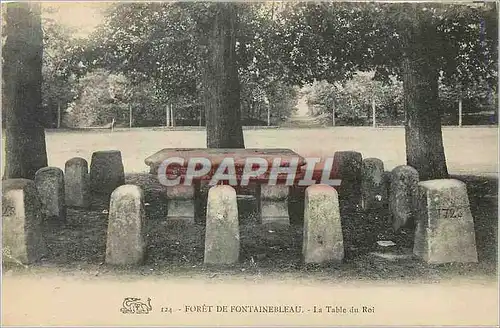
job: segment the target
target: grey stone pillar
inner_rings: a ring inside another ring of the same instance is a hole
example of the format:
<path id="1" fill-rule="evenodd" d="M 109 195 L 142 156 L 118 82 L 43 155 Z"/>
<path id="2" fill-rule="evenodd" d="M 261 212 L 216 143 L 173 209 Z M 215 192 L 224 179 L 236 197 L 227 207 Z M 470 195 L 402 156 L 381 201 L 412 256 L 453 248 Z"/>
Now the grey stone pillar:
<path id="1" fill-rule="evenodd" d="M 302 251 L 305 263 L 310 263 L 339 262 L 343 260 L 344 256 L 343 236 L 341 222 L 339 205 L 337 192 L 333 187 L 319 184 L 310 186 L 305 190 L 305 204 L 303 240 L 303 247 Z"/>
<path id="2" fill-rule="evenodd" d="M 237 203 L 236 192 L 233 187 L 226 185 L 219 185 L 210 188 L 208 194 L 205 245 L 204 263 L 215 265 L 227 265 L 237 263 L 239 259 L 240 241 Z"/>
<path id="3" fill-rule="evenodd" d="M 62 170 L 56 167 L 45 167 L 38 170 L 35 175 L 35 183 L 42 205 L 42 211 L 46 219 L 62 222 L 66 221 L 65 189 L 64 174 Z"/>
<path id="4" fill-rule="evenodd" d="M 114 265 L 134 265 L 141 264 L 144 259 L 146 250 L 145 214 L 144 207 L 144 198 L 142 190 L 138 186 L 132 185 L 124 185 L 119 187 L 111 194 L 108 224 L 105 262 Z"/>
<path id="5" fill-rule="evenodd" d="M 42 232 L 42 207 L 35 184 L 32 180 L 22 179 L 9 179 L 2 181 L 2 235 L 3 261 L 14 263 L 30 264 L 39 260 L 46 254 L 46 247 Z"/>
<path id="6" fill-rule="evenodd" d="M 397 231 L 401 228 L 408 225 L 411 221 L 414 215 L 415 200 L 417 195 L 417 187 L 419 180 L 419 174 L 413 167 L 404 165 L 394 168 L 391 173 L 389 196 L 389 209 L 392 216 L 392 221 L 394 230 Z"/>

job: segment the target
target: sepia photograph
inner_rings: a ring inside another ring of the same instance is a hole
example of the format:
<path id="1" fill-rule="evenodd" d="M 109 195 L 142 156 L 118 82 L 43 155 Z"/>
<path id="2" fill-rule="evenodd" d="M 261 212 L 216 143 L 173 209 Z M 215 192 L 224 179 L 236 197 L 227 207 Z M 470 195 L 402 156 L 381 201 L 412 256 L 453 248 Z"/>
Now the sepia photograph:
<path id="1" fill-rule="evenodd" d="M 2 283 L 1 326 L 228 326 L 235 327 L 274 326 L 334 327 L 407 326 L 499 326 L 498 253 L 498 172 L 499 168 L 498 87 L 499 1 L 229 1 L 1 1 L 2 40 L 1 57 Z"/>

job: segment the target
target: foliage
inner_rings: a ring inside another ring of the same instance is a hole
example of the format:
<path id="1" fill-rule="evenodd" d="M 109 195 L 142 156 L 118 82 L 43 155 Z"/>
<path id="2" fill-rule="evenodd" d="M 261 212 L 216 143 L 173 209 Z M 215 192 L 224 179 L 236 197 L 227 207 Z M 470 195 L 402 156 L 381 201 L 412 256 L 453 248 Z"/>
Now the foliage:
<path id="1" fill-rule="evenodd" d="M 267 112 L 270 111 L 270 120 L 273 125 L 280 123 L 290 116 L 296 108 L 298 100 L 298 88 L 287 85 L 280 81 L 264 83 L 258 83 L 248 79 L 241 81 L 242 87 L 242 115 L 248 123 L 258 125 L 267 122 Z"/>
<path id="2" fill-rule="evenodd" d="M 189 12 L 182 10 L 184 4 L 158 3 L 127 3 L 125 4 L 116 4 L 110 7 L 105 21 L 91 37 L 86 52 L 86 60 L 89 68 L 102 67 L 117 72 L 122 72 L 128 76 L 134 81 L 141 81 L 154 80 L 155 85 L 170 97 L 175 93 L 179 95 L 191 95 L 195 92 L 199 78 L 196 30 Z"/>
<path id="3" fill-rule="evenodd" d="M 388 118 L 390 123 L 394 123 L 402 112 L 402 84 L 393 77 L 390 84 L 384 83 L 374 80 L 374 72 L 357 72 L 351 79 L 342 84 L 337 82 L 332 84 L 325 81 L 316 81 L 306 86 L 302 89 L 302 93 L 306 96 L 306 101 L 308 105 L 310 114 L 314 116 L 318 116 L 322 115 L 331 117 L 334 109 L 336 116 L 345 124 L 362 124 L 371 119 L 372 105 L 372 101 L 375 100 L 377 112 L 377 119 L 384 118 Z"/>
<path id="4" fill-rule="evenodd" d="M 295 2 L 239 3 L 236 49 L 241 87 L 242 117 L 266 121 L 268 101 L 271 108 L 272 121 L 278 121 L 292 112 L 295 100 L 292 86 L 322 81 L 341 86 L 339 95 L 351 95 L 353 106 L 339 105 L 338 112 L 340 116 L 352 117 L 364 114 L 371 100 L 365 91 L 370 83 L 377 87 L 384 116 L 394 116 L 401 108 L 401 93 L 394 93 L 390 86 L 401 79 L 404 33 L 411 20 L 407 13 L 408 5 L 381 3 Z M 176 116 L 193 122 L 199 119 L 201 98 L 201 75 L 206 54 L 206 33 L 213 10 L 209 3 L 193 2 L 174 2 L 170 3 L 116 3 L 109 7 L 105 21 L 88 40 L 70 40 L 65 32 L 55 28 L 47 29 L 47 48 L 54 48 L 59 55 L 52 60 L 48 55 L 44 68 L 46 83 L 44 98 L 47 107 L 54 107 L 55 100 L 65 102 L 72 97 L 74 79 L 99 68 L 118 74 L 122 72 L 131 83 L 149 86 L 147 92 L 140 92 L 148 104 L 133 107 L 150 122 L 156 118 L 157 124 L 164 120 L 164 109 L 171 100 L 177 109 Z M 436 68 L 441 72 L 441 93 L 444 104 L 451 104 L 458 94 L 475 100 L 496 94 L 497 12 L 491 5 L 437 4 L 426 3 L 417 7 L 419 17 L 429 23 L 429 29 L 441 46 L 434 55 Z M 384 86 L 360 79 L 359 71 L 375 72 L 374 79 L 385 82 Z M 317 111 L 332 113 L 328 106 Z M 355 90 L 355 83 L 363 83 L 359 90 Z"/>
<path id="5" fill-rule="evenodd" d="M 88 73 L 78 81 L 77 89 L 79 97 L 69 109 L 65 124 L 75 127 L 104 125 L 111 122 L 114 117 L 116 121 L 123 122 L 128 119 L 128 108 L 127 103 L 129 99 L 127 92 L 128 82 L 123 75 L 111 74 L 104 70 L 97 70 Z"/>
<path id="6" fill-rule="evenodd" d="M 339 3 L 316 3 L 291 3 L 281 12 L 285 36 L 281 56 L 273 56 L 286 63 L 288 79 L 299 85 L 316 80 L 343 84 L 350 79 L 355 71 L 375 71 L 375 79 L 389 83 L 392 75 L 402 81 L 403 60 L 405 56 L 405 46 L 410 45 L 413 50 L 406 51 L 414 62 L 423 60 L 414 56 L 424 53 L 431 59 L 429 70 L 440 72 L 441 94 L 441 106 L 456 110 L 457 93 L 477 103 L 485 92 L 488 96 L 491 108 L 495 106 L 494 101 L 498 80 L 497 73 L 498 35 L 497 20 L 498 12 L 494 4 L 439 4 Z M 423 23 L 426 31 L 424 43 L 416 45 L 410 36 L 408 44 L 405 37 L 417 20 Z M 355 103 L 348 108 L 352 113 L 348 117 L 358 117 L 363 111 L 359 108 L 355 108 Z M 339 115 L 346 113 L 346 107 L 339 106 Z M 330 113 L 331 109 L 316 109 Z M 423 48 L 418 50 L 415 46 Z"/>
<path id="7" fill-rule="evenodd" d="M 463 101 L 463 113 L 471 113 L 483 111 L 495 111 L 497 107 L 497 91 L 489 85 L 486 81 L 482 80 L 469 85 L 467 89 L 463 90 L 459 89 L 456 85 L 451 86 L 441 82 L 439 88 L 440 100 L 440 104 L 443 108 L 445 113 L 449 113 L 455 116 L 457 115 L 459 99 Z"/>
<path id="8" fill-rule="evenodd" d="M 84 67 L 81 55 L 83 48 L 84 40 L 75 39 L 73 36 L 76 31 L 66 26 L 60 24 L 50 15 L 57 10 L 49 6 L 44 6 L 42 14 L 43 44 L 44 48 L 43 53 L 43 60 L 42 73 L 43 77 L 42 90 L 42 106 L 44 111 L 45 125 L 49 127 L 53 127 L 57 125 L 57 111 L 60 106 L 63 115 L 67 107 L 77 96 L 77 81 L 84 71 Z"/>
<path id="9" fill-rule="evenodd" d="M 201 73 L 203 69 L 206 52 L 207 17 L 211 15 L 211 7 L 202 3 L 136 3 L 132 4 L 115 4 L 109 11 L 105 22 L 93 35 L 86 51 L 86 64 L 89 68 L 102 67 L 109 70 L 122 72 L 133 81 L 147 81 L 154 84 L 159 93 L 183 108 L 181 115 L 192 118 L 194 108 L 189 109 L 181 103 L 183 99 L 192 99 L 197 103 L 201 96 Z M 258 98 L 259 88 L 266 91 L 268 96 L 273 94 L 279 95 L 273 90 L 286 87 L 281 85 L 287 81 L 274 82 L 276 73 L 270 71 L 274 64 L 268 47 L 278 47 L 268 36 L 274 35 L 272 28 L 276 25 L 271 24 L 273 8 L 266 4 L 244 4 L 238 5 L 239 21 L 236 48 L 243 93 L 243 110 L 249 109 L 252 102 L 257 102 L 262 108 L 264 97 Z M 291 103 L 278 97 L 274 100 L 268 97 L 273 111 L 272 116 L 278 118 L 291 112 L 283 109 L 284 103 Z M 254 113 L 243 113 L 243 116 L 254 117 Z M 290 88 L 286 86 L 287 94 L 293 94 Z"/>
<path id="10" fill-rule="evenodd" d="M 76 89 L 78 96 L 76 100 L 70 104 L 64 122 L 65 126 L 76 127 L 103 126 L 110 123 L 114 118 L 117 126 L 129 126 L 130 112 L 132 110 L 132 126 L 157 126 L 165 124 L 165 111 L 169 105 L 168 100 L 160 96 L 155 85 L 148 81 L 134 83 L 122 73 L 113 73 L 103 69 L 95 69 L 79 79 Z M 200 107 L 193 105 L 193 99 L 187 98 L 178 98 L 174 108 L 178 123 L 186 122 L 198 124 Z"/>

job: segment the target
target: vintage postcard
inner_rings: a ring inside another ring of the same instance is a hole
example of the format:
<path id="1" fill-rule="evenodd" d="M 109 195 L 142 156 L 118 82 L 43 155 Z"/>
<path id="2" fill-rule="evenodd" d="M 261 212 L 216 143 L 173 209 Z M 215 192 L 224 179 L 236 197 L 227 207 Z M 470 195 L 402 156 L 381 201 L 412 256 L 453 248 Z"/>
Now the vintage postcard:
<path id="1" fill-rule="evenodd" d="M 89 2 L 2 2 L 2 326 L 445 326 L 498 326 L 498 9 L 498 2 L 363 2 L 239 1 Z"/>

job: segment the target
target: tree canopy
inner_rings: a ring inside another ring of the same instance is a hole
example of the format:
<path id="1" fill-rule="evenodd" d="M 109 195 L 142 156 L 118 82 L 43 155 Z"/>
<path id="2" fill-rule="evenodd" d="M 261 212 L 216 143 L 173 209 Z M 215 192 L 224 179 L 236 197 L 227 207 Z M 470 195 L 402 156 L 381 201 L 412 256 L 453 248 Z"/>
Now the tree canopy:
<path id="1" fill-rule="evenodd" d="M 391 84 L 404 82 L 404 109 L 423 126 L 428 122 L 440 121 L 444 106 L 438 104 L 441 97 L 452 103 L 454 98 L 489 98 L 492 102 L 497 91 L 498 25 L 496 4 L 385 3 L 313 2 L 268 2 L 264 3 L 232 3 L 231 38 L 224 47 L 234 50 L 237 79 L 241 119 L 265 119 L 268 110 L 275 122 L 290 114 L 296 101 L 297 87 L 324 81 L 335 87 L 337 98 L 353 97 L 352 83 L 360 71 L 374 72 L 374 80 L 381 81 L 380 90 Z M 221 7 L 210 2 L 170 2 L 166 3 L 116 3 L 109 6 L 103 24 L 86 40 L 69 39 L 68 32 L 49 21 L 45 22 L 44 91 L 44 105 L 53 108 L 55 103 L 66 103 L 75 97 L 82 100 L 77 87 L 104 72 L 125 77 L 127 83 L 148 89 L 136 88 L 137 95 L 129 99 L 144 97 L 155 100 L 147 108 L 159 107 L 160 111 L 134 108 L 142 116 L 162 116 L 163 108 L 171 101 L 181 104 L 186 116 L 202 121 L 200 104 L 207 108 L 204 88 L 209 80 L 203 77 L 209 62 L 214 21 Z M 440 127 L 434 126 L 434 132 L 422 130 L 423 135 L 431 134 L 433 139 L 441 139 Z M 407 139 L 408 145 L 416 140 L 414 136 Z M 325 88 L 325 100 L 332 97 Z"/>

